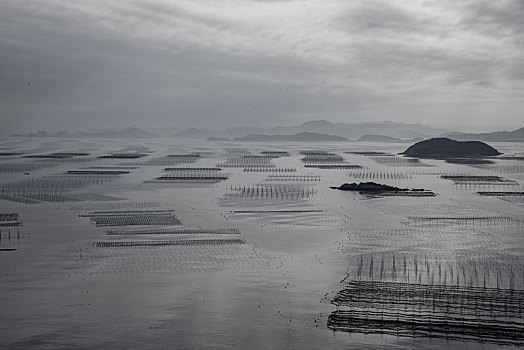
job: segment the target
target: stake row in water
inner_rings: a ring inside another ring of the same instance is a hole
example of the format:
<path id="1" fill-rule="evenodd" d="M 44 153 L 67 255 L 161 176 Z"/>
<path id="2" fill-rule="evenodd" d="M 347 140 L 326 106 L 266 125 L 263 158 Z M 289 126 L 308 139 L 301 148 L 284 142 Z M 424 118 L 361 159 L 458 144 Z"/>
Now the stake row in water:
<path id="1" fill-rule="evenodd" d="M 288 175 L 274 175 L 272 174 L 267 177 L 266 181 L 278 181 L 283 182 L 288 181 L 315 182 L 320 181 L 320 175 L 310 174 Z"/>
<path id="2" fill-rule="evenodd" d="M 241 168 L 251 166 L 273 166 L 272 161 L 273 157 L 263 156 L 244 156 L 240 157 L 230 158 L 223 163 L 218 165 L 218 167 L 239 167 Z"/>
<path id="3" fill-rule="evenodd" d="M 269 167 L 270 166 L 248 166 L 243 169 L 243 172 L 270 172 L 283 173 L 296 172 L 296 168 L 277 168 L 273 166 Z"/>
<path id="4" fill-rule="evenodd" d="M 312 188 L 308 188 L 300 186 L 290 186 L 278 185 L 272 186 L 254 185 L 252 186 L 237 186 L 231 187 L 225 195 L 225 198 L 276 198 L 274 199 L 283 198 L 287 199 L 294 198 L 308 198 L 316 192 Z"/>
<path id="5" fill-rule="evenodd" d="M 381 164 L 391 166 L 427 166 L 426 164 L 422 163 L 419 159 L 415 158 L 408 157 L 390 156 L 370 156 L 372 157 L 368 157 L 379 164 Z"/>
<path id="6" fill-rule="evenodd" d="M 79 200 L 74 197 L 81 190 L 87 190 L 88 187 L 101 185 L 113 181 L 113 178 L 109 176 L 87 176 L 59 175 L 27 179 L 22 181 L 7 183 L 0 185 L 0 198 L 8 200 L 17 201 L 25 203 L 37 203 L 41 201 L 52 202 L 63 202 Z"/>
<path id="7" fill-rule="evenodd" d="M 456 260 L 455 261 L 442 258 L 421 257 L 391 254 L 383 254 L 379 256 L 369 255 L 361 255 L 356 260 L 356 264 L 349 264 L 347 278 L 357 281 L 365 281 L 395 283 L 416 283 L 426 285 L 453 286 L 460 287 L 466 286 L 471 289 L 475 287 L 500 289 L 505 288 L 510 290 L 519 289 L 524 289 L 524 267 L 518 257 L 498 257 Z"/>
<path id="8" fill-rule="evenodd" d="M 409 174 L 398 172 L 369 172 L 371 171 L 366 172 L 354 171 L 356 172 L 351 172 L 346 175 L 356 179 L 372 179 L 383 180 L 381 179 L 388 180 L 413 180 L 412 176 Z"/>

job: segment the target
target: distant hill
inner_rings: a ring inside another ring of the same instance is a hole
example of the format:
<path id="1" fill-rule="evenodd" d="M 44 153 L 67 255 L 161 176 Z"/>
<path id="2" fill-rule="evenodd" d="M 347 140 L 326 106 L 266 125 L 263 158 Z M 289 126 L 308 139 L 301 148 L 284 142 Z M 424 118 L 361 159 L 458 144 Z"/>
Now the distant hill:
<path id="1" fill-rule="evenodd" d="M 214 136 L 216 133 L 212 131 L 194 128 L 191 128 L 185 131 L 179 132 L 173 135 L 176 138 L 180 138 L 199 139 L 207 139 Z M 216 136 L 218 137 L 222 137 L 221 134 L 220 136 Z"/>
<path id="2" fill-rule="evenodd" d="M 107 131 L 95 133 L 80 133 L 76 136 L 84 137 L 107 138 L 155 138 L 159 136 L 158 134 L 152 133 L 136 128 L 130 128 L 125 130 L 115 131 Z"/>
<path id="3" fill-rule="evenodd" d="M 329 134 L 335 134 L 352 139 L 357 139 L 365 135 L 381 135 L 396 138 L 404 138 L 408 139 L 418 137 L 430 137 L 439 136 L 450 132 L 446 129 L 436 128 L 426 126 L 419 124 L 410 124 L 387 121 L 375 122 L 351 123 L 334 123 L 324 120 L 315 120 L 304 123 L 297 127 L 301 131 L 315 132 Z"/>
<path id="4" fill-rule="evenodd" d="M 468 158 L 492 156 L 496 156 L 502 154 L 492 147 L 480 141 L 458 141 L 447 138 L 431 138 L 433 139 L 426 140 L 416 143 L 408 148 L 403 154 L 413 157 L 442 159 L 451 158 Z"/>
<path id="5" fill-rule="evenodd" d="M 476 140 L 480 141 L 501 142 L 524 142 L 524 127 L 513 131 L 501 131 L 486 133 L 477 133 L 479 134 L 471 133 L 463 133 L 449 134 L 448 136 L 454 139 L 461 140 Z"/>
<path id="6" fill-rule="evenodd" d="M 409 124 L 385 121 L 381 122 L 351 123 L 334 123 L 324 120 L 312 120 L 296 126 L 279 126 L 268 128 L 261 128 L 239 127 L 222 130 L 189 129 L 185 131 L 176 133 L 173 137 L 180 138 L 194 138 L 205 139 L 212 137 L 239 138 L 251 134 L 276 135 L 292 135 L 306 132 L 333 135 L 337 135 L 351 139 L 356 139 L 366 134 L 377 135 L 382 135 L 397 138 L 411 139 L 416 137 L 425 138 L 439 136 L 452 132 L 448 129 L 436 128 L 426 126 L 419 124 Z"/>
<path id="7" fill-rule="evenodd" d="M 409 142 L 409 141 L 394 137 L 387 136 L 383 135 L 374 135 L 366 134 L 357 139 L 357 141 L 364 141 L 383 142 L 394 143 Z"/>
<path id="8" fill-rule="evenodd" d="M 32 137 L 43 137 L 52 136 L 54 135 L 49 135 L 45 130 L 41 129 L 37 132 L 35 133 L 21 134 L 12 135 L 15 136 Z"/>
<path id="9" fill-rule="evenodd" d="M 232 141 L 228 138 L 220 137 L 210 137 L 206 140 L 210 142 L 227 141 Z"/>
<path id="10" fill-rule="evenodd" d="M 319 133 L 302 132 L 302 133 L 291 135 L 274 135 L 252 134 L 243 137 L 235 138 L 235 141 L 256 141 L 260 142 L 273 141 L 292 141 L 307 142 L 330 141 L 349 141 L 347 138 L 334 135 L 321 134 Z"/>
<path id="11" fill-rule="evenodd" d="M 15 136 L 36 137 L 47 137 L 70 138 L 121 138 L 125 139 L 154 138 L 159 137 L 159 135 L 155 133 L 148 132 L 137 128 L 128 128 L 128 129 L 116 131 L 90 132 L 69 133 L 65 131 L 61 131 L 57 133 L 53 134 L 46 133 L 44 130 L 40 130 L 36 133 L 31 133 L 23 135 L 17 135 Z"/>

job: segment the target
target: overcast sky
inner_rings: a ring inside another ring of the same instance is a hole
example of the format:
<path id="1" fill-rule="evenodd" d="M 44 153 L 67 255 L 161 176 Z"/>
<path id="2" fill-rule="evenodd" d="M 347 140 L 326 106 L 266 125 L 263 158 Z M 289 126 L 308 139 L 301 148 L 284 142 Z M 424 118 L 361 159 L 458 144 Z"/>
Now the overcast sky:
<path id="1" fill-rule="evenodd" d="M 315 119 L 349 122 L 389 120 L 430 124 L 461 124 L 507 126 L 524 125 L 524 0 L 358 1 L 336 0 L 274 1 L 181 0 L 77 1 L 53 0 L 0 0 L 0 98 L 1 130 L 14 130 L 102 128 L 126 127 L 132 124 L 150 127 L 198 127 L 288 125 Z"/>

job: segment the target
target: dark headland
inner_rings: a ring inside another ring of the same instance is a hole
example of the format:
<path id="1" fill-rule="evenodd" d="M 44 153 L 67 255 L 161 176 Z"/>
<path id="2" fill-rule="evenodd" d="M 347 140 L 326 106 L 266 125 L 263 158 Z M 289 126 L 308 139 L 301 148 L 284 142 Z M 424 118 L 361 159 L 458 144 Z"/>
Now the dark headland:
<path id="1" fill-rule="evenodd" d="M 458 141 L 447 138 L 433 138 L 431 139 L 418 142 L 411 146 L 405 151 L 402 154 L 412 157 L 444 159 L 449 158 L 469 158 L 495 156 L 502 154 L 500 152 L 485 143 L 478 141 Z"/>

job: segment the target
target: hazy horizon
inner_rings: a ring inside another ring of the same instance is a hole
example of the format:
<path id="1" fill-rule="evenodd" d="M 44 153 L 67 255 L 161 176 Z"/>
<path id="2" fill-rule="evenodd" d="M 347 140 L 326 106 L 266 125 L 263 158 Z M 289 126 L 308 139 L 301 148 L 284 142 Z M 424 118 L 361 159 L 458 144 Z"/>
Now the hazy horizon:
<path id="1" fill-rule="evenodd" d="M 289 127 L 298 126 L 308 122 L 317 120 L 310 120 L 295 124 L 291 123 L 260 126 L 261 125 L 250 125 L 220 126 L 208 127 L 199 125 L 195 125 L 187 127 L 176 127 L 171 125 L 159 126 L 143 124 L 142 125 L 132 124 L 123 124 L 112 127 L 90 127 L 62 128 L 59 126 L 53 128 L 41 127 L 33 127 L 21 128 L 12 132 L 0 131 L 0 136 L 19 135 L 23 135 L 37 132 L 42 130 L 50 134 L 66 131 L 67 133 L 86 132 L 122 131 L 128 129 L 136 128 L 150 132 L 157 133 L 161 136 L 171 136 L 175 133 L 182 132 L 192 129 L 196 129 L 220 132 L 236 128 L 257 129 L 262 131 L 276 127 Z M 429 123 L 405 123 L 414 125 L 418 124 L 437 129 L 446 129 L 454 132 L 477 133 L 504 131 L 511 131 L 524 127 L 521 125 L 487 125 L 441 124 L 437 123 L 433 124 Z M 379 120 L 377 121 L 370 121 L 369 123 L 393 122 L 389 120 Z M 327 121 L 333 123 L 345 123 L 352 124 L 352 122 L 335 122 L 328 120 Z M 355 122 L 353 123 L 368 123 L 364 122 Z"/>
<path id="2" fill-rule="evenodd" d="M 522 24 L 524 5 L 522 1 L 411 2 L 395 1 L 228 1 L 224 2 L 198 1 L 94 1 L 79 3 L 52 0 L 44 2 L 4 0 L 0 5 L 0 17 L 2 22 L 0 86 L 0 113 L 3 133 L 45 130 L 120 129 L 133 125 L 152 128 L 224 128 L 238 126 L 267 127 L 277 125 L 295 125 L 311 120 L 325 119 L 334 122 L 395 121 L 407 123 L 440 124 L 461 132 L 469 124 L 476 128 L 468 131 L 508 130 L 524 124 L 524 57 Z"/>

